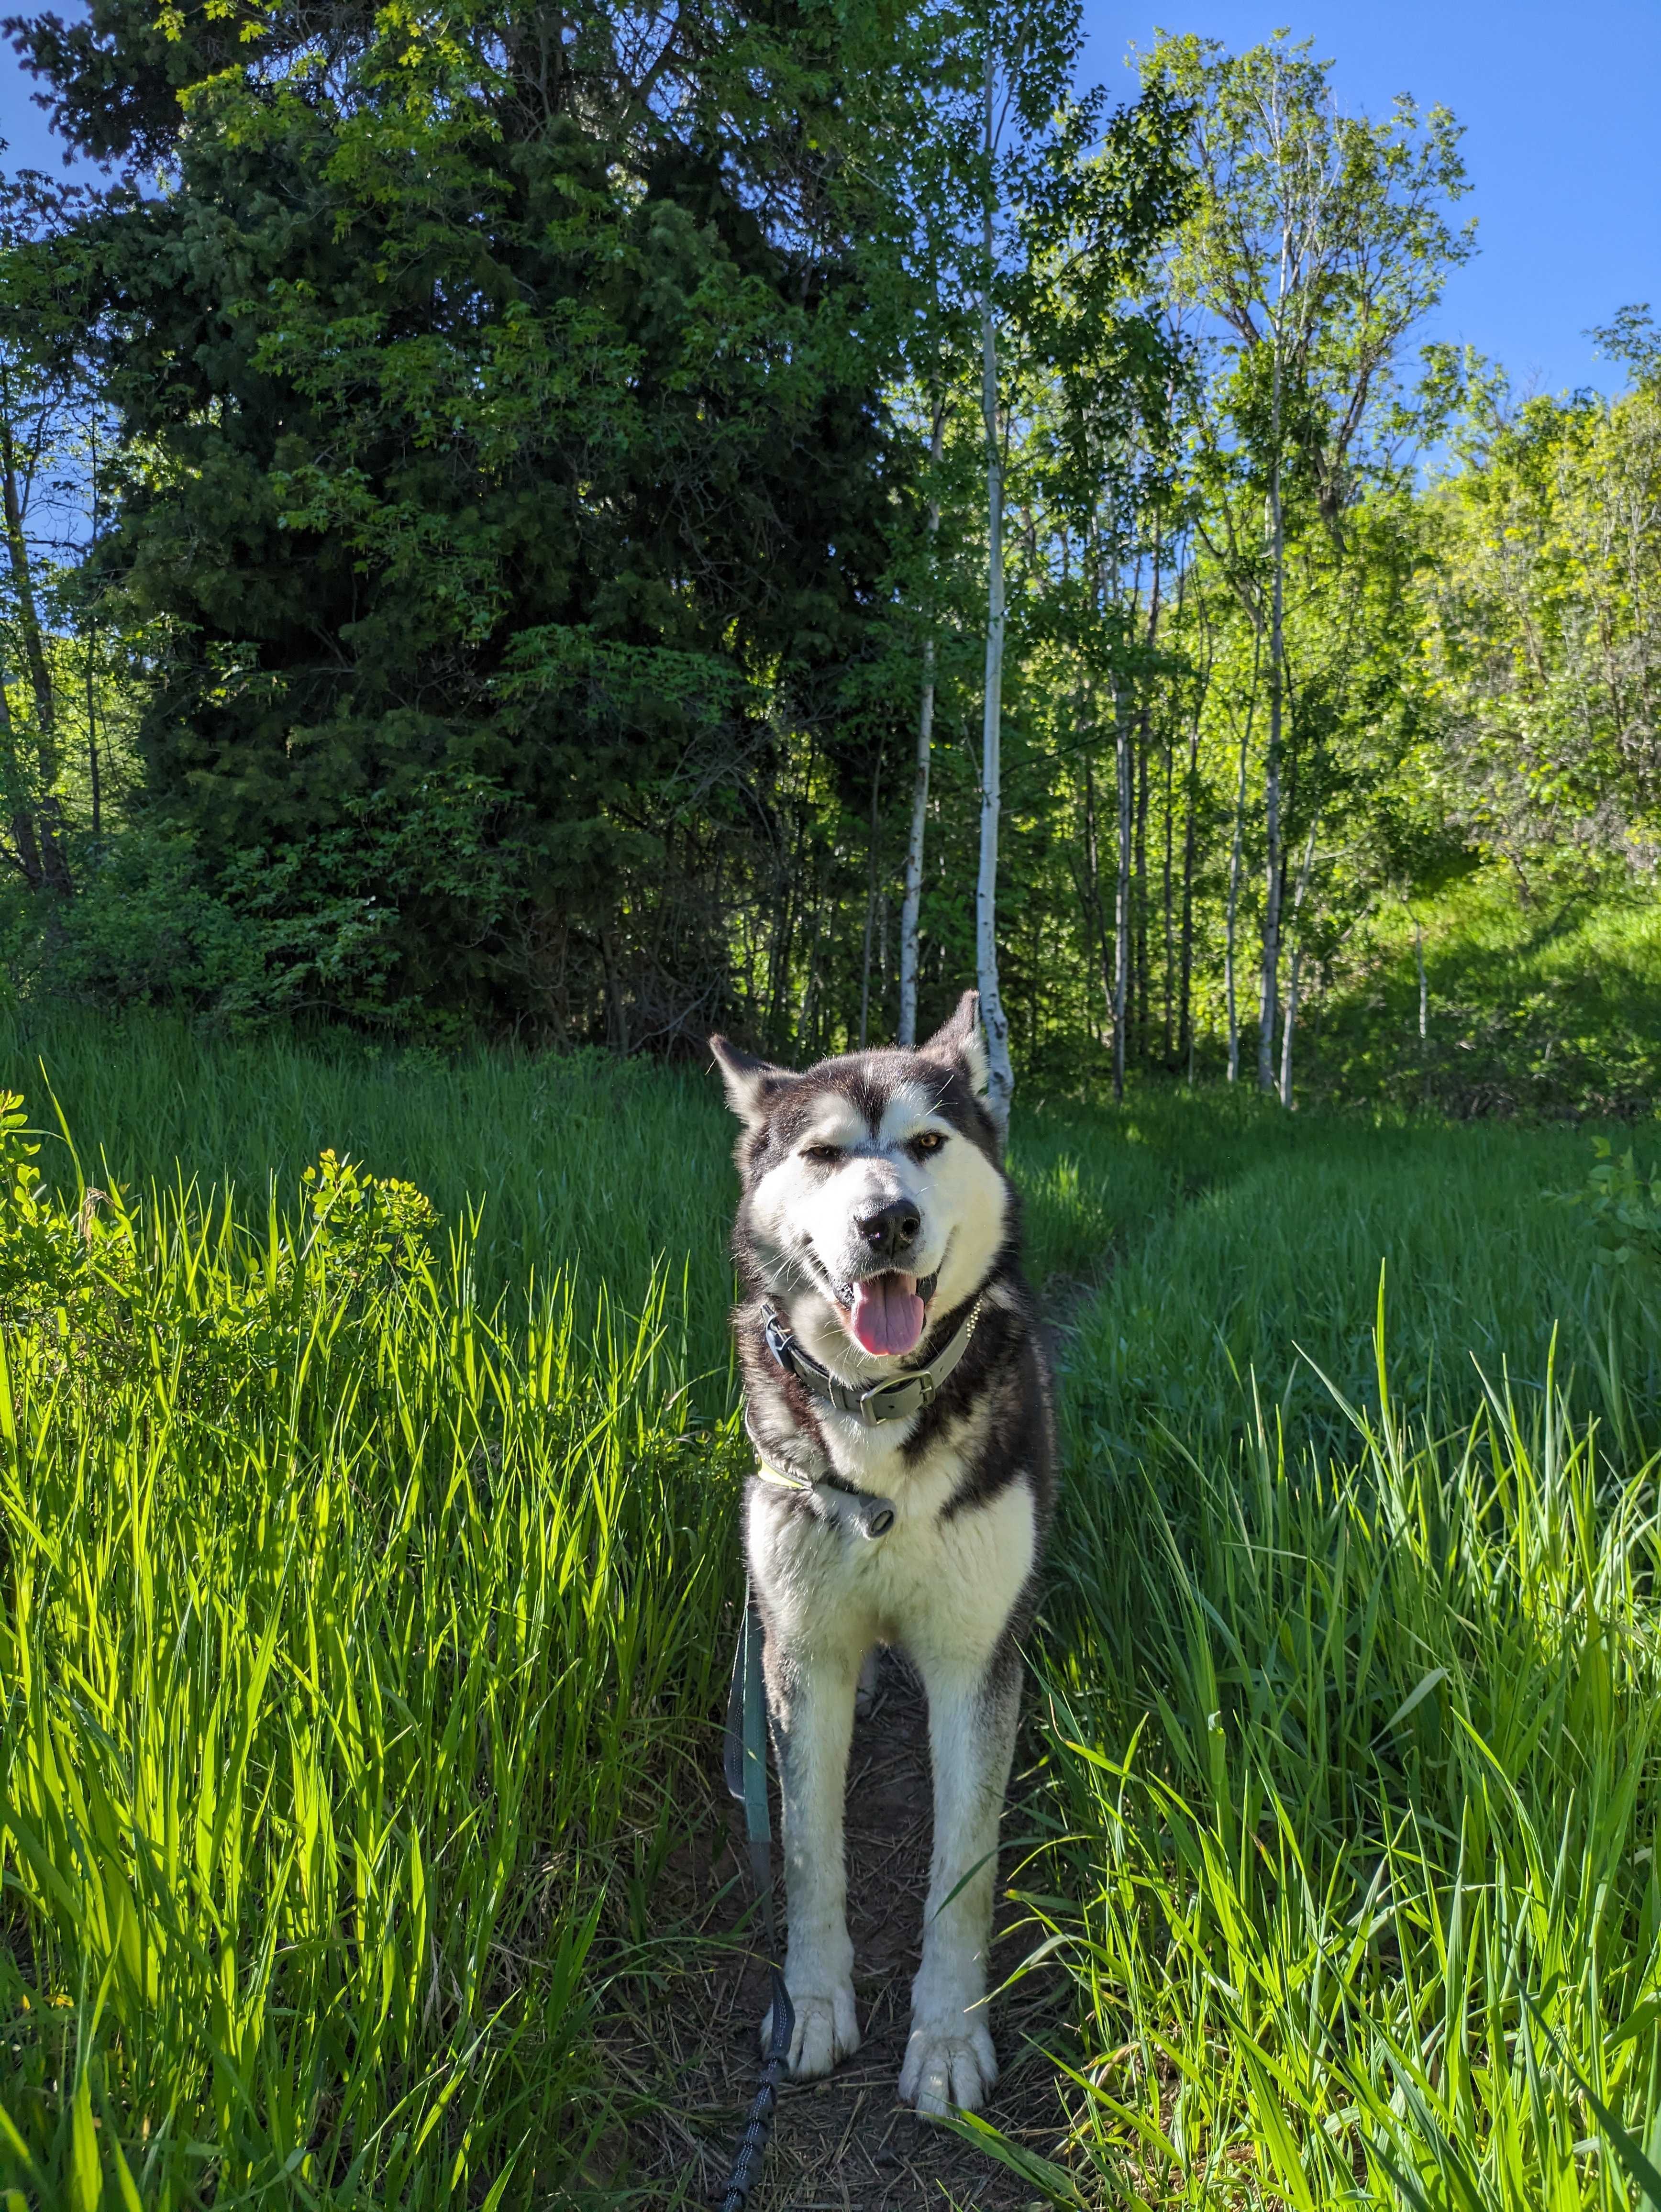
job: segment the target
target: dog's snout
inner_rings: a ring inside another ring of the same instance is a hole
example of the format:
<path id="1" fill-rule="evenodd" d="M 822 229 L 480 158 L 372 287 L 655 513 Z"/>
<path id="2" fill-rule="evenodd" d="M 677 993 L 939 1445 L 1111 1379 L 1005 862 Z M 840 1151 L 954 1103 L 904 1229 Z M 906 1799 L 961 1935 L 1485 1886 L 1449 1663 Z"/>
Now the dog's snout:
<path id="1" fill-rule="evenodd" d="M 900 1199 L 858 1220 L 857 1226 L 861 1237 L 874 1254 L 885 1259 L 894 1259 L 904 1252 L 916 1240 L 921 1227 L 921 1217 L 914 1203 Z"/>

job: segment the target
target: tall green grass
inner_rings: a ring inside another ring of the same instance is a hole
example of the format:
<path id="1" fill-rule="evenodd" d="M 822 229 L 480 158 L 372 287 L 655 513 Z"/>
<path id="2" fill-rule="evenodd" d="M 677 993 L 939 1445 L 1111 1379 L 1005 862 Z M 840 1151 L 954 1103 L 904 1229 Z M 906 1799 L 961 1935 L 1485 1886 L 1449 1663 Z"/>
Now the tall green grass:
<path id="1" fill-rule="evenodd" d="M 1586 1218 L 1548 1194 L 1585 1173 L 1586 1147 L 1557 1134 L 1329 1124 L 1307 1151 L 1253 1166 L 1153 1226 L 1085 1316 L 1069 1350 L 1068 1483 L 1041 1650 L 1043 1806 L 1056 1826 L 1037 1915 L 1077 1977 L 1081 2044 L 1068 2069 L 1086 2200 L 1153 2207 L 1373 2205 L 1396 2212 L 1643 2207 L 1661 2156 L 1661 1880 L 1656 1874 L 1661 1620 L 1655 1599 L 1658 1291 L 1599 1268 Z"/>
<path id="2" fill-rule="evenodd" d="M 1435 1416 L 1458 1421 L 1481 1401 L 1482 1373 L 1506 1374 L 1522 1394 L 1541 1394 L 1556 1331 L 1564 1369 L 1635 1450 L 1661 1393 L 1661 1352 L 1652 1329 L 1628 1330 L 1610 1365 L 1609 1300 L 1585 1222 L 1559 1195 L 1584 1183 L 1592 1155 L 1578 1132 L 1407 1121 L 1392 1125 L 1331 1115 L 1268 1129 L 1249 1123 L 1230 1152 L 1225 1128 L 1209 1150 L 1215 1178 L 1153 1221 L 1086 1316 L 1068 1353 L 1068 1412 L 1075 1466 L 1111 1468 L 1128 1457 L 1219 1449 L 1250 1419 L 1250 1377 L 1294 1434 L 1335 1435 L 1338 1418 L 1323 1376 L 1352 1397 L 1374 1389 L 1373 1330 L 1380 1269 L 1387 1273 L 1396 1387 Z"/>
<path id="3" fill-rule="evenodd" d="M 1147 1492 L 1135 1544 L 1099 1494 L 1076 1497 L 1045 1649 L 1047 1763 L 1057 1841 L 1039 1914 L 1077 1976 L 1083 2046 L 1072 2063 L 1076 2148 L 1104 2203 L 1141 2206 L 1459 2208 L 1459 2212 L 1639 2207 L 1661 2151 L 1661 1879 L 1657 1871 L 1657 1719 L 1661 1711 L 1653 1470 L 1621 1480 L 1600 1459 L 1595 1431 L 1552 1389 L 1524 1405 L 1494 1387 L 1463 1436 L 1420 1429 L 1388 1397 L 1374 1413 L 1348 1407 L 1349 1454 L 1290 1462 L 1283 1431 L 1261 1416 L 1238 1455 L 1194 1467 L 1181 1525 Z"/>
<path id="4" fill-rule="evenodd" d="M 344 1043 L 314 1049 L 278 1036 L 248 1043 L 206 1037 L 180 1020 L 141 1012 L 108 1022 L 30 1008 L 0 1014 L 0 1083 L 27 1096 L 48 1133 L 40 1164 L 59 1190 L 75 1189 L 77 1162 L 53 1134 L 48 1093 L 80 1150 L 86 1174 L 142 1193 L 158 1182 L 173 1198 L 184 1183 L 229 1194 L 237 1210 L 263 1214 L 271 1187 L 287 1189 L 300 1165 L 326 1150 L 417 1185 L 449 1220 L 477 1219 L 469 1249 L 478 1296 L 486 1306 L 555 1268 L 575 1263 L 637 1304 L 661 1264 L 677 1271 L 678 1309 L 697 1359 L 726 1373 L 727 1318 L 734 1287 L 728 1251 L 737 1183 L 730 1157 L 736 1131 L 712 1068 L 662 1069 L 596 1053 L 519 1057 L 486 1051 L 449 1058 Z M 1086 1109 L 1024 1108 L 1011 1157 L 1025 1198 L 1030 1263 L 1036 1276 L 1094 1276 L 1111 1247 L 1167 1209 L 1215 1129 L 1216 1113 L 1196 1116 L 1191 1142 L 1123 1142 L 1120 1122 Z"/>
<path id="5" fill-rule="evenodd" d="M 278 1036 L 246 1043 L 204 1037 L 183 1021 L 143 1012 L 106 1022 L 30 1009 L 0 1016 L 0 1083 L 28 1097 L 36 1119 L 51 1127 L 48 1086 L 94 1181 L 110 1178 L 135 1191 L 191 1181 L 230 1191 L 240 1211 L 263 1215 L 271 1186 L 287 1191 L 301 1166 L 326 1150 L 416 1184 L 452 1223 L 478 1212 L 470 1254 L 478 1296 L 485 1306 L 574 1261 L 638 1304 L 661 1260 L 686 1269 L 685 1325 L 703 1364 L 724 1363 L 725 1318 L 730 1298 L 731 1126 L 715 1078 L 600 1054 L 524 1057 L 482 1051 L 453 1058 L 342 1042 L 312 1048 Z M 65 1147 L 48 1142 L 41 1164 L 58 1188 L 72 1188 L 76 1172 Z"/>
<path id="6" fill-rule="evenodd" d="M 9 1938 L 0 1948 L 0 2170 L 38 2204 L 408 2206 L 540 2202 L 579 2179 L 611 2107 L 593 2068 L 593 1943 L 641 1938 L 652 1876 L 678 1832 L 677 1799 L 719 1686 L 736 1462 L 732 1431 L 697 1425 L 678 1287 L 662 1277 L 632 1315 L 595 1284 L 551 1269 L 516 1329 L 480 1310 L 465 1230 L 442 1252 L 420 1198 L 330 1164 L 250 1233 L 222 1206 L 84 1200 L 67 1210 L 35 1194 L 23 1136 L 9 1128 L 0 1224 L 0 1838 Z"/>
<path id="7" fill-rule="evenodd" d="M 652 1923 L 657 1875 L 702 1794 L 722 1681 L 741 1452 L 725 1343 L 730 1127 L 709 1082 L 604 1062 L 389 1060 L 201 1042 L 162 1023 L 95 1029 L 67 1018 L 1 1037 L 0 1077 L 46 1109 L 40 1054 L 101 1205 L 59 1135 L 29 1164 L 14 1128 L 0 1185 L 0 2181 L 41 2205 L 541 2205 L 627 2187 L 626 2135 L 593 2027 Z M 1067 1481 L 1034 1664 L 1042 1685 L 1025 1814 L 1049 1838 L 1024 1877 L 1037 1923 L 1075 1976 L 1078 2041 L 1059 2051 L 1074 2124 L 1059 2197 L 1098 2205 L 1489 2209 L 1641 2207 L 1635 2160 L 1661 2162 L 1654 1449 L 1661 1433 L 1656 1289 L 1597 1262 L 1586 1215 L 1553 1200 L 1591 1164 L 1574 1133 L 1276 1112 L 1246 1097 L 1170 1095 L 1019 1110 L 1013 1151 L 1034 1266 L 1060 1318 Z"/>

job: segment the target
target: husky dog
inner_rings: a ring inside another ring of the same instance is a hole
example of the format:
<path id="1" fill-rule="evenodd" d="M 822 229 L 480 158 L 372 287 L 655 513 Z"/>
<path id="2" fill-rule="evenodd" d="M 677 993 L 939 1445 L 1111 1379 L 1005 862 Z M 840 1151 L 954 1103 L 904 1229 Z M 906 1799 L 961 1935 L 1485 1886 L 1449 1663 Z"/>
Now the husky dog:
<path id="1" fill-rule="evenodd" d="M 1053 1482 L 1052 1395 L 1030 1294 L 1019 1269 L 1019 1210 L 986 1101 L 986 1059 L 972 991 L 945 1028 L 920 1048 L 850 1054 L 794 1074 L 711 1039 L 742 1133 L 735 1152 L 744 1187 L 733 1245 L 747 1297 L 734 1316 L 750 1436 L 761 1464 L 746 1495 L 746 1555 L 764 1632 L 764 1668 L 781 1780 L 788 1921 L 786 1980 L 796 2011 L 789 2070 L 798 2081 L 823 2075 L 859 2045 L 844 1893 L 843 1800 L 856 1693 L 879 1643 L 904 1646 L 922 1674 L 928 1701 L 934 1816 L 931 1877 L 899 2094 L 925 2113 L 979 2107 L 997 2075 L 985 2000 L 998 1829 L 1012 1758 L 1019 1694 L 1018 1640 L 1030 1617 Z"/>

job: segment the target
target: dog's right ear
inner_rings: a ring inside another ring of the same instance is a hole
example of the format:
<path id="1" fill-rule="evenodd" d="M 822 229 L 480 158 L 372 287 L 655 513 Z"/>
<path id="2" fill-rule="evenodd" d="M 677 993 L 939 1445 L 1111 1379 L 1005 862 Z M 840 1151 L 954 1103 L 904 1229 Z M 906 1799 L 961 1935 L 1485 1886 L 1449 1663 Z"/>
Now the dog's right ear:
<path id="1" fill-rule="evenodd" d="M 984 1099 L 989 1085 L 989 1061 L 980 1020 L 980 1000 L 977 990 L 965 990 L 950 1019 L 917 1049 L 925 1055 L 959 1067 L 974 1091 Z"/>
<path id="2" fill-rule="evenodd" d="M 763 1124 L 779 1091 L 795 1079 L 789 1072 L 738 1048 L 723 1036 L 717 1035 L 710 1036 L 709 1046 L 721 1073 L 730 1109 L 748 1127 L 754 1128 Z"/>

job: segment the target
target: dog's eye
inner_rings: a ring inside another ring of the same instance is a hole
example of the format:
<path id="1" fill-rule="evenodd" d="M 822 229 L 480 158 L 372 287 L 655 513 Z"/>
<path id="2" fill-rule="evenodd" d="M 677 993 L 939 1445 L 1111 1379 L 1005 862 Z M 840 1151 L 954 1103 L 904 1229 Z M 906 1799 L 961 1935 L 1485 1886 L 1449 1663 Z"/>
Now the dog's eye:
<path id="1" fill-rule="evenodd" d="M 934 1131 L 923 1131 L 911 1140 L 910 1148 L 916 1158 L 926 1158 L 938 1152 L 942 1147 L 946 1140 L 940 1133 Z"/>
<path id="2" fill-rule="evenodd" d="M 816 1164 L 830 1165 L 835 1164 L 842 1158 L 842 1148 L 835 1145 L 821 1144 L 804 1147 L 801 1155 L 803 1158 Z"/>

